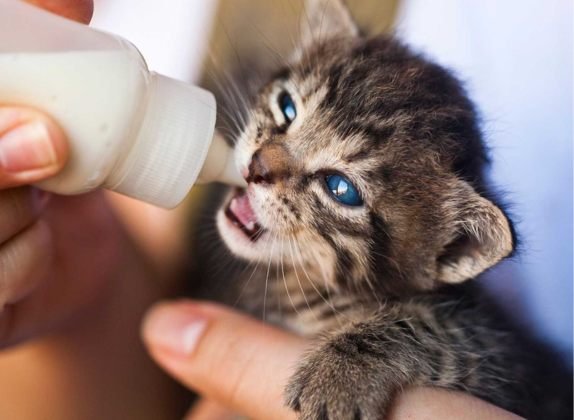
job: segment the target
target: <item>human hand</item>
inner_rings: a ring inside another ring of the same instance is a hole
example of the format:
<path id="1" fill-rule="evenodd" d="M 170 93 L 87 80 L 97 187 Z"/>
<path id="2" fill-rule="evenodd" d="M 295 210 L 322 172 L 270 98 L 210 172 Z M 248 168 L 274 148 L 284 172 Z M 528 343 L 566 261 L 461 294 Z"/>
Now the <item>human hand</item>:
<path id="1" fill-rule="evenodd" d="M 100 296 L 106 282 L 119 265 L 119 259 L 125 255 L 122 244 L 128 242 L 100 192 L 80 197 L 57 197 L 25 185 L 48 177 L 63 167 L 67 153 L 65 138 L 56 125 L 38 112 L 23 108 L 2 106 L 0 110 L 0 233 L 0 348 L 22 341 L 59 325 Z"/>
<path id="2" fill-rule="evenodd" d="M 0 349 L 23 341 L 67 323 L 105 295 L 106 285 L 126 267 L 126 258 L 137 258 L 127 236 L 100 192 L 77 197 L 61 197 L 42 192 L 28 185 L 39 181 L 57 173 L 64 166 L 68 153 L 66 138 L 56 123 L 37 111 L 20 107 L 5 105 L 0 108 Z M 35 0 L 31 2 L 55 12 L 87 23 L 91 16 L 92 2 L 85 0 Z"/>
<path id="3" fill-rule="evenodd" d="M 288 410 L 284 403 L 283 390 L 299 361 L 313 342 L 264 324 L 219 305 L 199 302 L 181 301 L 179 302 L 157 304 L 147 315 L 142 328 L 142 335 L 152 357 L 169 373 L 189 388 L 197 392 L 208 401 L 190 412 L 189 419 L 229 419 L 236 413 L 255 419 L 296 419 L 296 413 Z M 439 419 L 517 419 L 515 415 L 466 394 L 431 388 L 411 388 L 396 398 L 389 419 L 435 418 Z"/>

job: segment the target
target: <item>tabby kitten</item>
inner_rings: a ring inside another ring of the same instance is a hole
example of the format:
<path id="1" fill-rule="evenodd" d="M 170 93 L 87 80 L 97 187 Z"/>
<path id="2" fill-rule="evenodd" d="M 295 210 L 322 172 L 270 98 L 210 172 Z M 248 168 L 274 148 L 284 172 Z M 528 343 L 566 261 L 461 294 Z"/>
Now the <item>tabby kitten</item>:
<path id="1" fill-rule="evenodd" d="M 286 391 L 287 404 L 304 419 L 382 419 L 395 393 L 410 385 L 425 385 L 465 391 L 522 415 L 533 415 L 529 403 L 537 404 L 528 364 L 517 355 L 520 345 L 486 297 L 471 283 L 463 284 L 511 254 L 516 244 L 510 220 L 488 195 L 482 173 L 487 157 L 473 106 L 459 83 L 448 71 L 415 54 L 395 40 L 385 37 L 366 37 L 360 33 L 345 7 L 336 0 L 310 1 L 302 22 L 303 42 L 286 67 L 258 92 L 236 144 L 236 159 L 249 187 L 230 191 L 215 219 L 222 238 L 233 254 L 256 265 L 241 279 L 234 278 L 228 289 L 254 314 L 316 339 L 316 344 L 301 362 Z"/>

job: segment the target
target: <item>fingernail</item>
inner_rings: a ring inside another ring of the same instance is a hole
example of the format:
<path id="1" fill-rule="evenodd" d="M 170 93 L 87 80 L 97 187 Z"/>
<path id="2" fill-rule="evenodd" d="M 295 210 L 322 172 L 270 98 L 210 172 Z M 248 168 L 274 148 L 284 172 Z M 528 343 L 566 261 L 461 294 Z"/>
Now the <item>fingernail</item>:
<path id="1" fill-rule="evenodd" d="M 49 129 L 42 121 L 33 121 L 22 125 L 18 126 L 4 134 L 0 139 L 0 165 L 6 173 L 18 173 L 50 167 L 56 163 L 56 155 L 52 143 Z"/>
<path id="2" fill-rule="evenodd" d="M 184 306 L 177 304 L 159 304 L 148 313 L 144 322 L 143 331 L 147 340 L 157 345 L 168 349 L 173 352 L 183 355 L 188 355 L 192 354 L 207 324 L 206 320 L 197 316 L 191 312 Z"/>

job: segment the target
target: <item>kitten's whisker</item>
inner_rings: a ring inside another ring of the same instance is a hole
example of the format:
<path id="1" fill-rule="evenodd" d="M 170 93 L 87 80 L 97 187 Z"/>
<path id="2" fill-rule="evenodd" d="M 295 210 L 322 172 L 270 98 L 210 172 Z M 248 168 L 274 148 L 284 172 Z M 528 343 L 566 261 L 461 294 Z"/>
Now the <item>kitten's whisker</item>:
<path id="1" fill-rule="evenodd" d="M 219 131 L 226 130 L 231 140 L 235 143 L 238 136 L 242 133 L 244 124 L 242 122 L 241 112 L 237 111 L 232 113 L 229 108 L 231 108 L 235 110 L 238 109 L 237 105 L 234 105 L 232 99 L 224 98 L 225 102 L 219 108 L 222 117 L 221 121 L 218 121 L 217 128 Z"/>
<path id="2" fill-rule="evenodd" d="M 232 77 L 224 70 L 220 70 L 226 80 L 228 89 L 230 87 L 230 92 L 226 90 L 220 89 L 227 93 L 233 94 L 230 97 L 233 105 L 237 111 L 237 116 L 239 119 L 239 123 L 245 127 L 248 121 L 248 117 L 252 118 L 255 114 L 251 108 L 246 98 L 249 97 L 240 88 L 234 77 Z M 229 41 L 238 61 L 239 65 L 243 73 L 243 66 L 237 54 L 235 46 Z M 214 66 L 216 60 L 212 59 Z M 243 131 L 240 127 L 239 132 Z M 250 90 L 247 86 L 246 90 Z M 227 30 L 226 35 L 228 36 Z"/>
<path id="3" fill-rule="evenodd" d="M 318 42 L 321 42 L 321 40 L 323 33 L 323 26 L 324 18 L 326 14 L 326 11 L 328 4 L 329 3 L 325 2 L 321 15 L 321 18 L 319 26 L 319 31 Z"/>
<path id="4" fill-rule="evenodd" d="M 399 275 L 403 277 L 405 275 L 404 274 L 398 262 L 392 258 L 386 255 L 378 253 L 374 250 L 370 252 L 372 255 L 379 256 L 385 259 L 392 264 Z"/>
<path id="5" fill-rule="evenodd" d="M 316 252 L 315 248 L 311 247 L 310 246 L 310 250 L 313 256 L 317 262 L 323 281 L 325 289 L 327 295 L 327 299 L 332 302 L 333 300 L 331 294 L 331 290 L 330 285 L 328 279 L 329 276 L 325 273 L 323 264 L 320 264 L 321 258 L 321 256 L 316 254 Z"/>
<path id="6" fill-rule="evenodd" d="M 267 320 L 266 319 L 266 303 L 268 287 L 269 276 L 270 272 L 271 262 L 273 257 L 273 253 L 277 238 L 277 234 L 276 233 L 273 239 L 271 249 L 269 255 L 269 259 L 266 276 L 265 283 L 264 293 L 263 306 L 263 321 Z"/>
<path id="7" fill-rule="evenodd" d="M 220 70 L 220 66 L 215 57 L 213 52 L 209 50 L 208 56 L 214 67 L 213 70 L 208 68 L 207 74 L 216 85 L 217 89 L 224 95 L 226 100 L 236 105 L 238 104 L 239 97 L 233 96 L 235 92 L 230 91 L 227 86 L 223 84 L 219 79 L 224 78 L 226 83 L 232 84 L 232 79 L 224 70 Z M 214 72 L 219 71 L 219 75 Z"/>
<path id="8" fill-rule="evenodd" d="M 297 50 L 299 46 L 297 41 L 295 37 L 293 35 L 292 31 L 289 31 L 288 36 L 289 36 L 289 40 L 291 44 L 290 46 L 290 50 L 292 53 Z M 297 18 L 297 25 L 296 29 L 298 32 L 300 37 L 300 13 L 299 13 L 295 10 L 291 1 L 288 1 L 290 8 L 289 12 L 296 16 Z M 281 3 L 285 12 L 285 3 Z"/>
<path id="9" fill-rule="evenodd" d="M 315 320 L 319 320 L 318 319 L 314 311 L 311 307 L 306 296 L 304 289 L 302 286 L 297 270 L 297 268 L 294 260 L 292 244 L 291 243 L 291 239 L 292 237 L 294 242 L 295 240 L 294 235 L 290 235 L 288 239 L 289 239 L 289 241 L 290 253 L 296 279 L 303 296 L 303 298 L 308 308 L 312 315 Z M 295 307 L 296 306 L 293 306 L 297 313 L 298 313 Z"/>
<path id="10" fill-rule="evenodd" d="M 233 52 L 233 54 L 237 62 L 243 73 L 245 69 L 242 62 L 239 54 L 235 45 L 232 41 L 226 26 L 223 21 L 219 19 L 222 28 L 226 38 Z"/>
<path id="11" fill-rule="evenodd" d="M 371 280 L 370 276 L 366 276 L 365 279 L 365 281 L 368 287 L 372 293 L 373 298 L 375 299 L 380 309 L 383 305 L 383 302 L 381 301 L 379 296 Z"/>
<path id="12" fill-rule="evenodd" d="M 223 134 L 228 135 L 226 136 L 232 139 L 235 139 L 236 135 L 236 133 L 230 127 L 222 125 L 218 125 L 217 127 L 216 125 L 216 129 Z"/>
<path id="13" fill-rule="evenodd" d="M 279 269 L 281 266 L 281 270 L 283 274 L 283 280 L 285 284 L 285 279 L 283 271 L 283 241 L 280 241 L 281 246 L 280 257 L 280 264 L 277 264 L 276 266 L 275 281 L 276 284 L 279 279 Z M 274 294 L 276 295 L 277 305 L 278 314 L 280 319 L 282 319 L 282 315 L 281 296 L 277 289 L 279 288 L 275 287 L 274 288 Z"/>
<path id="14" fill-rule="evenodd" d="M 240 119 L 240 123 L 244 126 L 246 126 L 248 122 L 248 117 L 253 115 L 248 103 L 245 97 L 247 95 L 242 94 L 235 80 L 231 80 L 230 84 L 230 88 L 234 91 L 235 97 L 240 101 L 234 105 L 238 108 L 238 115 Z"/>
<path id="15" fill-rule="evenodd" d="M 232 114 L 228 106 L 226 107 L 220 108 L 225 114 L 229 120 L 227 122 L 232 123 L 238 134 L 242 131 L 242 127 L 246 125 L 246 121 L 245 114 L 249 108 L 237 86 L 236 81 L 223 70 L 222 71 L 212 51 L 209 51 L 209 57 L 214 67 L 214 71 L 209 70 L 208 73 L 218 90 L 224 97 L 227 102 L 232 106 L 232 110 L 236 112 Z M 220 80 L 221 77 L 226 81 L 225 87 Z M 220 75 L 214 74 L 215 70 L 219 71 Z"/>
<path id="16" fill-rule="evenodd" d="M 274 48 L 272 46 L 267 36 L 255 25 L 252 25 L 258 34 L 264 45 L 267 50 L 271 52 L 276 60 L 278 65 L 287 67 L 291 69 L 293 68 L 283 56 Z"/>
<path id="17" fill-rule="evenodd" d="M 301 58 L 311 64 L 312 71 L 315 76 L 318 76 L 319 72 L 319 66 L 315 65 L 316 58 L 309 52 L 308 48 L 305 48 L 302 44 L 303 33 L 302 32 L 302 24 L 306 24 L 310 34 L 312 31 L 312 27 L 311 23 L 307 9 L 304 3 L 303 4 L 302 12 L 298 15 L 301 17 L 297 20 L 297 29 L 299 36 L 299 42 L 294 42 L 294 50 L 301 54 Z M 293 9 L 293 5 L 290 3 L 291 8 Z"/>
<path id="18" fill-rule="evenodd" d="M 252 279 L 258 268 L 262 260 L 261 256 L 257 258 L 257 262 L 247 281 L 244 283 L 240 291 L 239 295 L 233 305 L 234 309 L 237 306 L 241 299 L 247 287 Z"/>
<path id="19" fill-rule="evenodd" d="M 283 241 L 282 243 L 282 247 L 281 264 L 281 268 L 284 286 L 289 300 L 293 309 L 297 315 L 301 315 L 300 314 L 295 305 L 289 291 L 284 270 L 283 259 Z"/>
<path id="20" fill-rule="evenodd" d="M 320 263 L 321 259 L 316 254 L 313 248 L 310 253 L 316 261 L 319 268 L 324 285 L 327 296 L 326 301 L 330 302 L 330 307 L 332 310 L 339 325 L 341 325 L 339 318 L 340 315 L 346 318 L 345 314 L 341 313 L 333 304 L 333 299 L 330 290 L 329 282 L 328 277 L 324 271 L 323 267 Z"/>
<path id="21" fill-rule="evenodd" d="M 333 305 L 331 301 L 327 300 L 319 290 L 311 279 L 304 266 L 302 258 L 302 253 L 300 248 L 297 242 L 294 242 L 294 246 L 298 253 L 298 257 L 299 263 L 306 277 L 313 288 L 316 292 L 333 312 L 338 323 L 341 325 L 337 315 L 343 315 L 346 319 L 345 315 L 340 313 Z"/>
<path id="22" fill-rule="evenodd" d="M 323 264 L 320 264 L 321 259 L 321 255 L 317 255 L 315 248 L 310 248 L 311 252 L 312 253 L 314 258 L 317 260 L 320 272 L 323 279 L 327 294 L 329 299 L 331 299 L 331 294 L 330 287 L 328 279 L 329 276 L 325 273 Z"/>
<path id="23" fill-rule="evenodd" d="M 244 123 L 240 120 L 242 119 L 240 110 L 238 110 L 233 113 L 230 110 L 229 104 L 233 105 L 233 109 L 239 109 L 228 99 L 226 99 L 227 103 L 228 104 L 224 103 L 224 106 L 220 107 L 220 111 L 223 117 L 225 117 L 222 122 L 223 125 L 219 124 L 218 129 L 224 128 L 231 132 L 233 140 L 242 132 Z"/>

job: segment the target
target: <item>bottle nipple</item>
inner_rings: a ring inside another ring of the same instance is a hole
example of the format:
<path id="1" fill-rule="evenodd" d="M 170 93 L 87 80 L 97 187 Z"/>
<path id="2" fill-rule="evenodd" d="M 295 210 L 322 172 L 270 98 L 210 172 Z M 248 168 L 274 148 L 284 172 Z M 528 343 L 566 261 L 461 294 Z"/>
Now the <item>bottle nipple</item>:
<path id="1" fill-rule="evenodd" d="M 233 150 L 216 130 L 206 158 L 198 178 L 199 183 L 206 183 L 216 181 L 231 185 L 242 187 L 246 187 L 246 182 L 236 166 L 233 154 Z"/>

